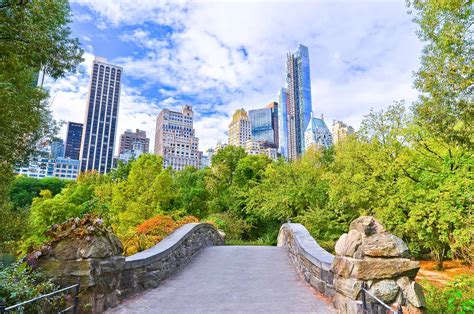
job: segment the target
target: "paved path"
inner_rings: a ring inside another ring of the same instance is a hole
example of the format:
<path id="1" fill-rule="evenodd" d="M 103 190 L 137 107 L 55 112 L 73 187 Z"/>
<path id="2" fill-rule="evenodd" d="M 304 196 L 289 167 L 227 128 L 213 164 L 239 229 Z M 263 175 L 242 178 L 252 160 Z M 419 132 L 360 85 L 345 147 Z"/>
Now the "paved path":
<path id="1" fill-rule="evenodd" d="M 206 248 L 200 253 L 183 269 L 156 288 L 124 302 L 118 307 L 109 311 L 109 313 L 334 313 L 332 307 L 317 295 L 316 291 L 303 280 L 292 265 L 284 248 L 277 247 L 235 246 L 218 246 Z"/>

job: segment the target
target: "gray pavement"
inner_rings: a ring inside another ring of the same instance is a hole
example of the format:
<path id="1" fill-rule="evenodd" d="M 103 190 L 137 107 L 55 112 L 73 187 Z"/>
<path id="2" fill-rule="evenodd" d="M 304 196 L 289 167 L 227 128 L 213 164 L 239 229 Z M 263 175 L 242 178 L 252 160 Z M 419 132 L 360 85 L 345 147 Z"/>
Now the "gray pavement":
<path id="1" fill-rule="evenodd" d="M 108 313 L 334 313 L 332 306 L 319 296 L 315 290 L 303 280 L 291 263 L 285 249 L 280 247 L 248 246 L 217 246 L 206 248 L 200 253 L 182 270 L 162 283 L 159 287 L 141 294 L 122 303 L 119 307 L 109 310 Z"/>

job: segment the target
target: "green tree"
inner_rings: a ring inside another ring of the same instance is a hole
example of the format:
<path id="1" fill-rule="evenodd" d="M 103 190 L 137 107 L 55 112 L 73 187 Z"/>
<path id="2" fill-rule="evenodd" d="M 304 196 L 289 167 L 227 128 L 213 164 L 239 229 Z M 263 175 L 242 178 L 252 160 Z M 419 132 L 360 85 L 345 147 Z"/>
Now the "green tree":
<path id="1" fill-rule="evenodd" d="M 129 174 L 127 180 L 121 181 L 113 186 L 111 209 L 111 214 L 115 228 L 119 235 L 124 237 L 136 226 L 146 220 L 166 211 L 170 211 L 175 194 L 173 187 L 172 177 L 169 170 L 163 170 L 163 163 L 162 158 L 152 154 L 143 154 L 133 163 Z"/>
<path id="2" fill-rule="evenodd" d="M 415 110 L 418 122 L 426 129 L 437 136 L 449 142 L 473 149 L 474 145 L 474 132 L 473 123 L 474 119 L 473 88 L 474 84 L 473 33 L 472 26 L 474 22 L 472 0 L 407 0 L 408 6 L 414 10 L 414 20 L 420 27 L 418 34 L 419 38 L 426 43 L 421 56 L 421 65 L 415 77 L 415 87 L 422 92 L 419 100 L 415 105 Z"/>
<path id="3" fill-rule="evenodd" d="M 212 164 L 205 180 L 206 184 L 206 188 L 210 196 L 208 206 L 211 213 L 216 213 L 229 210 L 232 206 L 234 198 L 230 190 L 230 188 L 233 183 L 235 172 L 239 161 L 247 155 L 243 148 L 234 146 L 228 146 L 220 150 L 212 157 Z"/>
<path id="4" fill-rule="evenodd" d="M 13 182 L 10 191 L 10 200 L 12 203 L 14 209 L 27 208 L 30 206 L 34 197 L 38 197 L 42 189 L 43 190 L 50 190 L 53 196 L 61 192 L 61 191 L 66 185 L 68 181 L 57 178 L 43 178 L 41 179 L 31 178 L 24 176 L 17 176 Z"/>
<path id="5" fill-rule="evenodd" d="M 35 143 L 41 138 L 50 135 L 56 130 L 46 101 L 47 94 L 43 89 L 36 87 L 34 80 L 35 75 L 41 70 L 54 78 L 58 78 L 73 70 L 82 60 L 82 50 L 77 39 L 70 38 L 72 32 L 68 26 L 71 17 L 68 1 L 63 0 L 53 1 L 34 0 L 30 1 L 5 0 L 0 3 L 0 102 L 2 106 L 0 113 L 0 124 L 2 128 L 0 135 L 0 206 L 5 202 L 9 185 L 13 178 L 12 173 L 14 165 L 27 157 L 34 148 Z"/>
<path id="6" fill-rule="evenodd" d="M 205 183 L 205 177 L 209 170 L 208 168 L 199 170 L 193 167 L 188 167 L 183 170 L 175 172 L 173 178 L 174 190 L 176 193 L 176 197 L 174 203 L 174 209 L 181 210 L 187 215 L 192 215 L 200 218 L 204 218 L 208 212 L 207 208 L 208 194 Z"/>

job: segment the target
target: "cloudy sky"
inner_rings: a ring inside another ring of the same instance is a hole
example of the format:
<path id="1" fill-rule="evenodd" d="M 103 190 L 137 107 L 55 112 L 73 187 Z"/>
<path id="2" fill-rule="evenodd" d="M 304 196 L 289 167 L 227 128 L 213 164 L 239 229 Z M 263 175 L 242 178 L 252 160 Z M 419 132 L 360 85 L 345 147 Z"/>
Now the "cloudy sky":
<path id="1" fill-rule="evenodd" d="M 156 114 L 163 108 L 178 109 L 184 104 L 191 104 L 195 112 L 195 129 L 200 141 L 200 149 L 204 150 L 227 138 L 227 127 L 236 108 L 255 109 L 277 99 L 278 89 L 285 85 L 285 59 L 287 51 L 294 51 L 299 43 L 309 47 L 311 69 L 313 110 L 318 117 L 321 113 L 329 126 L 333 119 L 345 121 L 357 128 L 364 115 L 372 108 L 384 108 L 396 100 L 404 99 L 410 102 L 416 98 L 416 92 L 412 87 L 412 74 L 418 68 L 421 45 L 415 34 L 416 26 L 411 21 L 403 0 L 291 1 L 259 1 L 243 0 L 221 1 L 93 0 L 71 0 L 73 15 L 72 34 L 79 38 L 85 50 L 84 61 L 76 73 L 56 81 L 46 80 L 52 99 L 52 109 L 56 118 L 67 121 L 84 122 L 87 89 L 94 55 L 107 58 L 109 62 L 122 66 L 124 72 L 119 114 L 118 135 L 126 129 L 145 129 L 153 145 Z"/>

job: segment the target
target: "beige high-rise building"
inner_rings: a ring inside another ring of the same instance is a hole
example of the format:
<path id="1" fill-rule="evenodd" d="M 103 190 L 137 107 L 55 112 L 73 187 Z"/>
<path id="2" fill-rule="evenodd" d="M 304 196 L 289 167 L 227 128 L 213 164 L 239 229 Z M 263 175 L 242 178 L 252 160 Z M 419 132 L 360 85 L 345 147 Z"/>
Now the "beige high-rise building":
<path id="1" fill-rule="evenodd" d="M 340 142 L 349 135 L 354 133 L 354 128 L 351 126 L 349 126 L 341 121 L 334 121 L 333 119 L 333 122 L 331 130 L 333 143 L 336 144 Z"/>
<path id="2" fill-rule="evenodd" d="M 149 151 L 149 139 L 146 135 L 146 131 L 136 129 L 136 132 L 132 132 L 132 130 L 128 129 L 120 136 L 120 139 L 119 154 L 121 154 L 128 150 L 131 150 L 136 143 L 140 143 L 140 146 L 143 153 L 148 153 Z"/>
<path id="3" fill-rule="evenodd" d="M 163 157 L 163 167 L 166 168 L 170 166 L 176 170 L 182 170 L 189 165 L 198 169 L 201 165 L 201 159 L 202 152 L 198 152 L 198 144 L 199 140 L 195 135 L 195 131 L 193 128 L 193 111 L 191 106 L 185 105 L 180 112 L 164 109 L 158 114 L 156 125 L 155 142 L 154 153 Z"/>
<path id="4" fill-rule="evenodd" d="M 228 144 L 236 146 L 244 147 L 247 141 L 251 139 L 251 123 L 247 113 L 244 109 L 238 109 L 234 114 L 231 122 L 229 126 L 229 135 L 228 133 L 229 139 Z"/>

